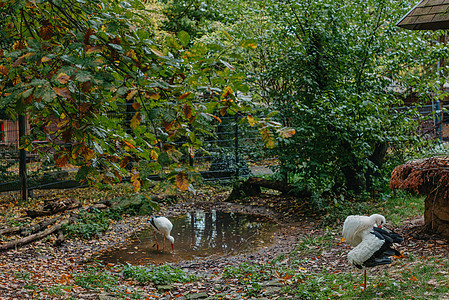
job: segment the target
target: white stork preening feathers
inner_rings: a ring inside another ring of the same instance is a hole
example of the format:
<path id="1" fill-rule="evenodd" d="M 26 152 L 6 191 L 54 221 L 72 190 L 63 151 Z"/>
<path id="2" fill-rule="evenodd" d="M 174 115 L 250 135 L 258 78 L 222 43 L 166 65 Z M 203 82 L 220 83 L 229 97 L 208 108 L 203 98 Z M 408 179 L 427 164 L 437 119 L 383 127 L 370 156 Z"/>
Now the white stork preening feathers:
<path id="1" fill-rule="evenodd" d="M 154 235 L 156 242 L 157 250 L 159 250 L 159 244 L 157 240 L 156 233 L 156 231 L 160 233 L 163 237 L 163 250 L 165 250 L 165 238 L 166 238 L 170 241 L 172 249 L 172 252 L 174 252 L 174 239 L 171 235 L 171 231 L 173 227 L 173 224 L 165 217 L 160 216 L 151 217 L 149 221 L 152 226 L 154 230 Z"/>
<path id="2" fill-rule="evenodd" d="M 350 245 L 354 247 L 348 254 L 348 262 L 360 269 L 365 269 L 365 277 L 364 286 L 366 289 L 366 267 L 372 267 L 380 265 L 389 264 L 393 261 L 388 257 L 395 255 L 400 256 L 400 252 L 392 248 L 394 243 L 400 243 L 404 240 L 400 235 L 382 226 L 386 223 L 385 217 L 378 214 L 374 214 L 370 216 L 358 216 L 356 215 L 348 216 L 345 221 L 343 227 L 343 236 Z"/>
<path id="3" fill-rule="evenodd" d="M 342 231 L 343 236 L 346 240 L 351 246 L 355 247 L 360 244 L 363 238 L 367 232 L 371 231 L 374 226 L 380 227 L 386 223 L 385 217 L 379 214 L 374 214 L 370 216 L 349 215 L 346 219 L 343 225 L 343 233 Z"/>

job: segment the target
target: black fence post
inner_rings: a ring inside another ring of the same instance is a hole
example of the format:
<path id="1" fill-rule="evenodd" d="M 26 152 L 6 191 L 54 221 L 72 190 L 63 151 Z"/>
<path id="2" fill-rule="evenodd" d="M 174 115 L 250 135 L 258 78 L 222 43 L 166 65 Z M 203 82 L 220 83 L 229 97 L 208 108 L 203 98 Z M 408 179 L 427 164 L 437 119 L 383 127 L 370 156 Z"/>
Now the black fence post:
<path id="1" fill-rule="evenodd" d="M 21 186 L 21 191 L 22 201 L 26 202 L 28 199 L 27 172 L 26 167 L 26 153 L 25 149 L 21 147 L 20 143 L 20 139 L 25 135 L 25 118 L 24 114 L 19 114 L 18 118 L 19 128 L 19 174 Z"/>
<path id="2" fill-rule="evenodd" d="M 239 177 L 239 170 L 240 166 L 239 159 L 239 139 L 238 116 L 237 113 L 234 117 L 235 123 L 235 137 L 234 141 L 235 151 L 235 156 L 236 172 L 235 174 L 237 180 Z"/>
<path id="3" fill-rule="evenodd" d="M 441 142 L 443 140 L 442 127 L 442 123 L 443 119 L 442 115 L 441 104 L 439 100 L 435 101 L 435 107 L 434 107 L 436 114 L 436 118 L 437 132 L 438 138 Z"/>

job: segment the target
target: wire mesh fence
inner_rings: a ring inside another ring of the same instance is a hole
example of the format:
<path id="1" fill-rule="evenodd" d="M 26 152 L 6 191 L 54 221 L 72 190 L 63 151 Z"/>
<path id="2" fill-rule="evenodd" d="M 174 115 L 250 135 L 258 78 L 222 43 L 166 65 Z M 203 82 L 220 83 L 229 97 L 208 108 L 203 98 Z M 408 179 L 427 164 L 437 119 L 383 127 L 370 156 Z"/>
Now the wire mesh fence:
<path id="1" fill-rule="evenodd" d="M 263 174 L 270 174 L 277 163 L 275 156 L 266 148 L 256 127 L 252 127 L 246 122 L 241 122 L 239 117 L 234 116 L 219 117 L 221 122 L 212 120 L 206 132 L 196 131 L 197 138 L 202 140 L 202 147 L 196 151 L 193 157 L 186 150 L 180 159 L 183 163 L 188 164 L 206 181 L 227 180 Z M 78 169 L 74 167 L 58 168 L 51 159 L 51 154 L 44 158 L 34 153 L 26 153 L 25 163 L 27 176 L 26 189 L 29 191 L 47 189 L 68 189 L 88 185 L 81 185 L 73 178 Z M 24 184 L 20 177 L 19 122 L 14 120 L 0 119 L 0 192 L 20 191 Z M 443 133 L 442 126 L 444 122 L 442 110 L 438 104 L 422 106 L 419 110 L 420 116 L 434 116 L 423 123 L 426 134 L 430 132 L 436 137 L 442 138 Z M 130 105 L 117 106 L 117 110 L 108 112 L 107 116 L 126 130 L 133 133 L 130 124 L 135 113 Z M 164 133 L 162 120 L 152 119 L 149 112 L 141 117 L 141 124 L 145 124 L 147 132 Z M 32 125 L 25 119 L 25 134 L 29 133 Z M 394 113 L 400 113 L 411 108 L 405 107 L 395 108 Z M 186 141 L 181 139 L 174 143 L 178 149 Z"/>
<path id="2" fill-rule="evenodd" d="M 181 163 L 189 164 L 206 181 L 229 180 L 253 175 L 252 167 L 255 163 L 259 164 L 257 172 L 263 167 L 266 172 L 271 172 L 267 166 L 275 163 L 275 159 L 266 149 L 256 127 L 252 127 L 246 122 L 239 122 L 240 118 L 232 116 L 220 117 L 221 122 L 216 121 L 211 124 L 206 132 L 196 131 L 197 138 L 202 140 L 202 145 L 195 153 L 193 157 L 186 150 L 180 159 Z M 50 152 L 43 157 L 35 153 L 28 152 L 25 159 L 27 178 L 27 191 L 47 189 L 64 189 L 81 186 L 74 178 L 78 169 L 74 167 L 57 168 Z M 18 121 L 8 120 L 0 120 L 0 192 L 17 191 L 21 190 L 23 184 L 19 175 L 20 166 L 19 143 L 20 138 Z M 121 126 L 132 135 L 131 123 L 135 112 L 125 105 L 107 113 L 108 118 Z M 152 119 L 146 115 L 141 115 L 141 122 L 147 131 L 159 135 L 164 132 L 162 120 Z M 181 139 L 173 143 L 175 147 L 181 149 L 186 140 Z M 25 124 L 25 134 L 29 133 L 32 125 L 26 119 Z M 265 166 L 259 165 L 263 159 Z M 71 147 L 69 142 L 65 147 Z"/>

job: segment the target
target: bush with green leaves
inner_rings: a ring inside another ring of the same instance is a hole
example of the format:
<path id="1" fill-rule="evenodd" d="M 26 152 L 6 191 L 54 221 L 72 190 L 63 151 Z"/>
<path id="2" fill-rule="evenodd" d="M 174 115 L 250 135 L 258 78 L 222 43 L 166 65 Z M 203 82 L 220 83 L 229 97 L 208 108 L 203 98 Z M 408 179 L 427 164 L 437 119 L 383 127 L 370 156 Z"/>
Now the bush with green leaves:
<path id="1" fill-rule="evenodd" d="M 114 289 L 119 282 L 119 278 L 115 275 L 110 272 L 111 271 L 106 270 L 104 266 L 100 264 L 95 264 L 93 265 L 89 265 L 84 272 L 79 272 L 75 273 L 73 277 L 76 284 L 86 289 L 95 289 L 99 288 L 103 289 L 107 291 Z"/>
<path id="2" fill-rule="evenodd" d="M 252 34 L 258 41 L 258 55 L 246 63 L 251 76 L 247 79 L 252 83 L 252 91 L 256 93 L 268 112 L 273 109 L 278 111 L 277 120 L 285 126 L 294 128 L 296 132 L 290 139 L 277 138 L 278 142 L 273 151 L 280 159 L 278 177 L 294 185 L 297 189 L 313 191 L 318 201 L 323 195 L 357 193 L 385 188 L 386 181 L 377 179 L 387 176 L 391 170 L 388 160 L 394 160 L 397 164 L 427 144 L 417 136 L 416 128 L 420 126 L 416 110 L 398 112 L 393 109 L 404 104 L 402 100 L 411 91 L 421 91 L 422 102 L 429 101 L 430 92 L 441 98 L 441 92 L 433 91 L 438 78 L 435 74 L 435 63 L 438 53 L 447 53 L 443 46 L 434 42 L 440 33 L 419 33 L 402 30 L 395 26 L 395 22 L 409 10 L 409 4 L 402 1 L 306 1 L 290 0 L 280 5 L 278 1 L 261 0 L 242 14 L 243 18 L 237 22 L 233 30 L 247 36 Z M 326 200 L 320 206 L 326 206 Z"/>
<path id="3" fill-rule="evenodd" d="M 122 218 L 120 210 L 113 210 L 109 209 L 102 211 L 95 208 L 89 212 L 85 211 L 80 213 L 79 218 L 72 224 L 67 225 L 63 226 L 63 230 L 65 234 L 69 237 L 77 237 L 85 239 L 91 239 L 108 230 L 110 223 L 110 219 L 118 220 Z"/>

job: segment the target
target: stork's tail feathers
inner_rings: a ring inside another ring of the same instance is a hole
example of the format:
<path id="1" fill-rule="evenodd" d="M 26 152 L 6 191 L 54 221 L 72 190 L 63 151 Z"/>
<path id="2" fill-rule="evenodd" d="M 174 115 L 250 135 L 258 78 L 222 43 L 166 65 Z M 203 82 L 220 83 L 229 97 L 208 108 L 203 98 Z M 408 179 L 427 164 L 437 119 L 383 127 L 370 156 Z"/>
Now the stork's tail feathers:
<path id="1" fill-rule="evenodd" d="M 373 267 L 381 265 L 391 264 L 392 263 L 391 259 L 387 257 L 377 258 L 371 257 L 369 260 L 365 261 L 363 265 L 366 267 Z"/>

